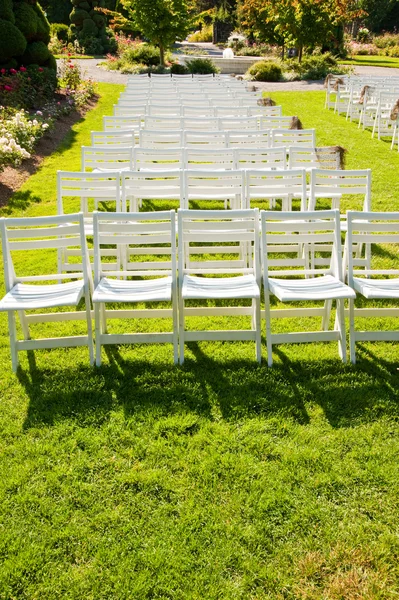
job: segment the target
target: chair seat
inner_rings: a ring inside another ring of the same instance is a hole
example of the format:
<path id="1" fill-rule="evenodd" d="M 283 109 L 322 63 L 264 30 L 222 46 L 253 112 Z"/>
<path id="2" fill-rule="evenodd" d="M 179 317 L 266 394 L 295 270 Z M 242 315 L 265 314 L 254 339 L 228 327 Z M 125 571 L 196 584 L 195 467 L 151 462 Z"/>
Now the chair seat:
<path id="1" fill-rule="evenodd" d="M 6 294 L 0 302 L 0 311 L 23 310 L 29 310 L 65 306 L 76 306 L 82 298 L 84 291 L 84 282 L 80 280 L 59 284 L 34 285 L 18 283 Z"/>
<path id="2" fill-rule="evenodd" d="M 166 276 L 155 279 L 143 280 L 120 280 L 106 278 L 102 278 L 95 290 L 93 296 L 93 303 L 106 302 L 119 302 L 123 303 L 136 302 L 165 301 L 171 301 L 172 291 L 172 276 Z"/>
<path id="3" fill-rule="evenodd" d="M 260 290 L 255 278 L 253 275 L 247 275 L 231 277 L 219 277 L 213 278 L 185 275 L 183 279 L 182 293 L 183 299 L 206 299 L 210 298 L 219 299 L 244 298 L 260 298 Z"/>
<path id="4" fill-rule="evenodd" d="M 323 276 L 305 279 L 291 280 L 268 278 L 270 292 L 271 291 L 281 302 L 290 301 L 339 299 L 350 298 L 355 298 L 355 292 L 349 287 L 330 274 Z"/>
<path id="5" fill-rule="evenodd" d="M 354 285 L 354 289 L 368 299 L 389 298 L 399 298 L 399 278 L 385 279 L 386 280 L 376 279 L 371 279 L 357 278 L 353 278 Z"/>

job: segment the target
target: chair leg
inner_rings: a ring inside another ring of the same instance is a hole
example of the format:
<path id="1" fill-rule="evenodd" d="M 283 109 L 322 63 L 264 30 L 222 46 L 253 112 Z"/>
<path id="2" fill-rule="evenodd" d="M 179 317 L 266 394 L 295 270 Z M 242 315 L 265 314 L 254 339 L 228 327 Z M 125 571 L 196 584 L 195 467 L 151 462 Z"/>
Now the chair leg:
<path id="1" fill-rule="evenodd" d="M 99 303 L 94 304 L 95 322 L 95 337 L 96 359 L 96 366 L 101 366 L 101 339 L 100 339 L 102 331 L 101 307 Z"/>
<path id="2" fill-rule="evenodd" d="M 272 340 L 271 325 L 270 302 L 270 298 L 268 288 L 267 290 L 265 285 L 265 290 L 264 294 L 265 298 L 265 312 L 266 334 L 267 358 L 268 362 L 268 366 L 271 367 L 273 363 L 272 348 Z"/>
<path id="3" fill-rule="evenodd" d="M 184 330 L 185 326 L 184 311 L 184 302 L 180 294 L 179 299 L 179 358 L 181 366 L 184 362 Z"/>
<path id="4" fill-rule="evenodd" d="M 253 300 L 254 314 L 254 327 L 256 334 L 256 359 L 259 364 L 261 363 L 261 315 L 260 302 L 260 298 L 258 298 Z"/>
<path id="5" fill-rule="evenodd" d="M 343 363 L 347 363 L 346 342 L 345 326 L 344 303 L 344 299 L 340 300 L 337 300 L 336 305 L 336 328 L 338 328 L 340 335 L 338 346 L 338 351 Z"/>
<path id="6" fill-rule="evenodd" d="M 329 324 L 332 306 L 332 301 L 330 300 L 326 300 L 324 306 L 324 313 L 322 319 L 322 330 L 327 331 L 329 328 Z"/>
<path id="7" fill-rule="evenodd" d="M 18 311 L 18 313 L 25 341 L 26 340 L 30 340 L 31 338 L 30 334 L 29 327 L 26 316 L 25 311 Z"/>
<path id="8" fill-rule="evenodd" d="M 10 342 L 10 346 L 12 365 L 12 369 L 14 373 L 16 373 L 19 365 L 18 352 L 16 344 L 17 338 L 16 326 L 15 319 L 15 313 L 9 310 L 8 315 L 9 334 Z"/>
<path id="9" fill-rule="evenodd" d="M 350 298 L 349 303 L 349 315 L 350 337 L 350 360 L 352 364 L 356 364 L 356 359 L 355 336 L 355 324 L 354 317 L 355 315 L 354 300 Z"/>
<path id="10" fill-rule="evenodd" d="M 85 306 L 87 325 L 88 336 L 89 354 L 90 366 L 94 365 L 94 360 L 93 337 L 93 333 L 91 313 L 90 296 L 88 291 L 86 291 L 85 296 Z"/>
<path id="11" fill-rule="evenodd" d="M 174 364 L 177 364 L 179 359 L 178 342 L 179 323 L 178 316 L 178 309 L 177 304 L 176 293 L 173 289 L 172 292 L 173 295 L 172 300 L 173 322 L 173 344 L 174 360 Z"/>

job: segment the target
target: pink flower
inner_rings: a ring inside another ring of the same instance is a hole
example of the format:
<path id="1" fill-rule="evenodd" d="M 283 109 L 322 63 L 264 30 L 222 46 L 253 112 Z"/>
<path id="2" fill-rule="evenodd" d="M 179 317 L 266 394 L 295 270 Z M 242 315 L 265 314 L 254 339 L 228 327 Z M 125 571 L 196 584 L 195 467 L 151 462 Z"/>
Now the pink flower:
<path id="1" fill-rule="evenodd" d="M 23 66 L 21 66 L 20 69 L 21 72 L 25 72 L 28 70 Z"/>
<path id="2" fill-rule="evenodd" d="M 12 91 L 13 88 L 11 86 L 7 85 L 5 85 L 4 88 L 6 91 Z"/>
<path id="3" fill-rule="evenodd" d="M 3 76 L 6 72 L 6 69 L 2 68 L 1 70 L 1 74 L 3 74 Z"/>
<path id="4" fill-rule="evenodd" d="M 15 69 L 11 68 L 10 71 L 11 74 L 16 74 L 17 72 Z"/>
<path id="5" fill-rule="evenodd" d="M 39 72 L 43 72 L 43 68 L 39 67 L 38 70 Z"/>
<path id="6" fill-rule="evenodd" d="M 57 102 L 57 105 L 60 106 L 61 104 L 61 102 Z"/>

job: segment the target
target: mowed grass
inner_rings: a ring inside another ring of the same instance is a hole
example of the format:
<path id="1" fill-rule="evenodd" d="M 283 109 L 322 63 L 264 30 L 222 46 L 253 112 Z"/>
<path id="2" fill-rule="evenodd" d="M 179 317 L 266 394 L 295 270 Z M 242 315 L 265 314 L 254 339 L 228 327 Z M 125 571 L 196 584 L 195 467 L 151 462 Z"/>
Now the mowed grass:
<path id="1" fill-rule="evenodd" d="M 0 405 L 0 599 L 233 599 L 395 599 L 399 591 L 399 461 L 399 345 L 394 343 L 359 344 L 357 366 L 341 365 L 335 344 L 278 347 L 273 368 L 255 364 L 253 343 L 201 343 L 188 345 L 184 367 L 173 367 L 171 346 L 109 347 L 103 353 L 104 365 L 99 369 L 89 367 L 87 350 L 81 348 L 22 354 L 18 376 L 12 375 L 5 315 L 0 315 L 1 400 Z M 347 167 L 373 168 L 373 208 L 398 210 L 398 154 L 338 116 L 324 110 L 324 93 L 318 92 L 272 94 L 287 114 L 299 115 L 305 127 L 316 127 L 318 144 L 340 144 L 349 149 Z M 89 130 L 101 128 L 101 115 L 110 113 L 121 86 L 100 85 L 101 103 L 76 126 L 61 147 L 14 197 L 4 215 L 55 214 L 55 170 L 80 168 L 80 145 L 89 142 Z M 382 250 L 376 260 L 393 260 Z"/>
<path id="2" fill-rule="evenodd" d="M 352 58 L 347 58 L 338 62 L 341 64 L 357 66 L 371 66 L 380 67 L 399 68 L 399 59 L 396 57 L 385 56 L 375 55 L 357 55 Z"/>

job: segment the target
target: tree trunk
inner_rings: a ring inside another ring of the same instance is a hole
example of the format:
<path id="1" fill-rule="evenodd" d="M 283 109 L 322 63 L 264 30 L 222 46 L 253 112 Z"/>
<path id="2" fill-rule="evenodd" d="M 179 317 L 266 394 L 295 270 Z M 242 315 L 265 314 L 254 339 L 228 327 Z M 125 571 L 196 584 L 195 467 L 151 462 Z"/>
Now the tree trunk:
<path id="1" fill-rule="evenodd" d="M 281 58 L 283 62 L 285 59 L 285 46 L 286 45 L 282 44 L 282 49 L 281 53 L 282 51 Z"/>
<path id="2" fill-rule="evenodd" d="M 300 44 L 298 50 L 298 58 L 299 64 L 302 60 L 303 48 L 302 44 Z"/>
<path id="3" fill-rule="evenodd" d="M 165 55 L 164 48 L 163 44 L 159 44 L 160 52 L 160 64 L 163 68 L 165 65 L 165 60 L 164 53 Z"/>

